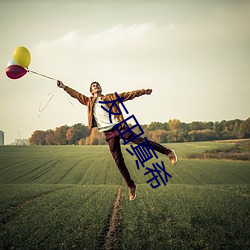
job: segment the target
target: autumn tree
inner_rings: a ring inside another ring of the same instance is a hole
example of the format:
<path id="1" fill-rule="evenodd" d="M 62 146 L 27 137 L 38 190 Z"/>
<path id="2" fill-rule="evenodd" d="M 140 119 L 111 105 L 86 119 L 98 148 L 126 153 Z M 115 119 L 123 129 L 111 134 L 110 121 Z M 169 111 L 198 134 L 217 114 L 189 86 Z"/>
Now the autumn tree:
<path id="1" fill-rule="evenodd" d="M 51 130 L 47 130 L 45 136 L 46 145 L 56 145 L 57 143 L 57 139 L 55 133 L 55 131 L 50 129 Z"/>
<path id="2" fill-rule="evenodd" d="M 184 123 L 177 119 L 173 119 L 168 122 L 163 123 L 159 122 L 153 122 L 149 124 L 140 125 L 144 133 L 142 136 L 155 141 L 164 143 L 165 142 L 201 141 L 219 139 L 235 139 L 250 138 L 250 117 L 244 121 L 238 119 L 227 121 L 224 120 L 220 122 L 198 122 Z M 94 145 L 99 144 L 105 144 L 106 142 L 104 134 L 98 132 L 97 128 L 93 129 L 90 134 L 88 127 L 80 123 L 79 123 L 69 127 L 66 125 L 45 131 L 37 130 L 34 132 L 29 140 L 31 145 L 54 145 L 77 144 L 81 145 L 86 144 Z M 137 134 L 141 132 L 138 126 L 132 130 Z M 133 126 L 130 123 L 129 126 Z"/>
<path id="3" fill-rule="evenodd" d="M 171 119 L 173 120 L 169 120 L 168 124 L 169 128 L 169 131 L 167 136 L 168 142 L 179 142 L 183 141 L 183 135 L 182 122 L 181 124 L 180 120 L 176 119 Z"/>
<path id="4" fill-rule="evenodd" d="M 72 126 L 68 129 L 66 134 L 66 138 L 68 142 L 68 144 L 79 144 L 79 141 L 81 145 L 86 138 L 86 137 L 90 135 L 90 131 L 89 131 L 88 127 L 80 123 L 79 123 Z M 81 143 L 80 141 L 81 139 Z"/>
<path id="5" fill-rule="evenodd" d="M 45 137 L 46 133 L 45 131 L 37 130 L 35 131 L 34 131 L 29 140 L 29 143 L 32 145 L 44 145 L 46 144 Z"/>
<path id="6" fill-rule="evenodd" d="M 100 133 L 97 128 L 93 128 L 91 131 L 90 136 L 86 138 L 86 144 L 93 145 L 102 145 L 106 143 L 106 142 L 105 138 L 104 133 Z"/>
<path id="7" fill-rule="evenodd" d="M 55 130 L 55 135 L 57 143 L 55 144 L 60 145 L 65 145 L 69 144 L 67 142 L 66 134 L 69 127 L 66 125 L 58 127 Z"/>
<path id="8" fill-rule="evenodd" d="M 149 135 L 152 140 L 157 142 L 160 143 L 166 143 L 167 141 L 167 134 L 168 134 L 166 130 L 159 130 L 161 129 L 149 132 Z"/>

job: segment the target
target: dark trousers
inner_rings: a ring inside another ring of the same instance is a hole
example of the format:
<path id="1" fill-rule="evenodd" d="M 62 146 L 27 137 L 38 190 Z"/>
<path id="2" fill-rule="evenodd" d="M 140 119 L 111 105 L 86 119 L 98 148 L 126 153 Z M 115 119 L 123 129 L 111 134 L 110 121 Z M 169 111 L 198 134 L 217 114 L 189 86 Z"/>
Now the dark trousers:
<path id="1" fill-rule="evenodd" d="M 109 144 L 110 150 L 111 153 L 113 157 L 118 168 L 127 184 L 128 187 L 133 187 L 135 186 L 134 182 L 131 178 L 130 174 L 126 166 L 121 150 L 120 141 L 121 137 L 120 134 L 116 128 L 114 128 L 108 131 L 104 131 L 107 143 Z M 148 140 L 147 140 L 150 144 L 154 151 L 156 151 L 167 155 L 167 154 L 172 151 L 159 144 L 155 142 Z M 145 139 L 146 138 L 138 137 L 131 141 L 134 142 L 132 143 L 138 144 L 145 143 L 147 146 L 148 144 Z M 133 138 L 137 134 L 132 135 L 129 131 L 125 133 L 124 132 L 123 136 L 126 140 L 127 141 Z M 123 133 L 126 129 L 127 128 L 123 128 L 119 130 Z"/>

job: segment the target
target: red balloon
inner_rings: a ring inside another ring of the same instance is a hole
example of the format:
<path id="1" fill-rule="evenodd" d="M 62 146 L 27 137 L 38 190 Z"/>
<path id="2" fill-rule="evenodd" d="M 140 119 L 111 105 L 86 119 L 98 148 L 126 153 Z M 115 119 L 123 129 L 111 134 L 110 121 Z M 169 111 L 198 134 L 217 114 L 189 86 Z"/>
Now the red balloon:
<path id="1" fill-rule="evenodd" d="M 6 74 L 9 78 L 13 79 L 17 79 L 22 77 L 23 76 L 27 73 L 27 70 L 24 68 L 18 65 L 11 65 L 9 66 L 8 66 L 6 70 Z"/>

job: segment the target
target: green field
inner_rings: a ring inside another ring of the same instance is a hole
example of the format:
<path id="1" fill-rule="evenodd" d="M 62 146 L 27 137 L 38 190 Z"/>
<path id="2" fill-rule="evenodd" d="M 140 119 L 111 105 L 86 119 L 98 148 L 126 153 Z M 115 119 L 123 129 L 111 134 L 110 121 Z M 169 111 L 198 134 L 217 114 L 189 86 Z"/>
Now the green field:
<path id="1" fill-rule="evenodd" d="M 167 146 L 175 149 L 179 157 L 179 163 L 175 166 L 170 165 L 167 158 L 158 154 L 159 158 L 150 161 L 145 164 L 148 168 L 155 162 L 164 161 L 168 173 L 172 175 L 167 185 L 153 189 L 146 183 L 152 176 L 144 175 L 146 169 L 137 170 L 135 160 L 123 147 L 124 155 L 131 174 L 138 187 L 137 198 L 131 203 L 128 199 L 128 191 L 114 162 L 107 146 L 6 146 L 0 147 L 0 249 L 105 249 L 106 235 L 108 231 L 118 190 L 122 186 L 121 198 L 119 204 L 120 210 L 112 242 L 112 249 L 250 249 L 250 161 L 204 160 L 186 159 L 186 155 L 193 152 L 197 153 L 212 149 L 229 147 L 233 144 L 229 142 L 199 142 L 190 143 L 167 144 Z"/>

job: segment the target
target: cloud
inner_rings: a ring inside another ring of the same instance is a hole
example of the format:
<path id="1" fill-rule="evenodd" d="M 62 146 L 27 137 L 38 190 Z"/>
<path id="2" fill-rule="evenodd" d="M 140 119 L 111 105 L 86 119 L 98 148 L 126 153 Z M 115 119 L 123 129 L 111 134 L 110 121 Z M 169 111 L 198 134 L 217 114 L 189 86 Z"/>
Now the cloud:
<path id="1" fill-rule="evenodd" d="M 126 26 L 123 24 L 119 24 L 105 30 L 99 33 L 95 34 L 91 36 L 87 39 L 87 48 L 93 50 L 99 50 L 113 48 L 114 46 L 122 49 L 125 46 L 132 43 L 134 44 L 138 44 L 138 42 L 150 35 L 150 33 L 154 27 L 155 26 L 151 23 L 144 23 L 140 24 L 136 24 L 128 26 Z"/>
<path id="2" fill-rule="evenodd" d="M 70 31 L 54 39 L 41 41 L 34 49 L 37 60 L 42 61 L 43 67 L 48 67 L 48 58 L 57 68 L 71 68 L 79 77 L 83 68 L 88 72 L 100 72 L 107 74 L 122 69 L 124 74 L 135 72 L 135 69 L 140 74 L 154 71 L 156 75 L 163 74 L 167 71 L 189 70 L 192 66 L 203 73 L 202 67 L 208 69 L 215 68 L 215 63 L 218 62 L 220 66 L 224 64 L 226 69 L 226 64 L 233 61 L 243 51 L 249 51 L 247 44 L 249 40 L 248 21 L 247 11 L 239 9 L 235 11 L 230 9 L 217 9 L 207 13 L 206 15 L 198 15 L 191 17 L 183 22 L 174 23 L 169 22 L 162 25 L 151 22 L 137 23 L 129 25 L 123 24 L 117 24 L 93 34 L 89 34 L 78 31 Z"/>
<path id="3" fill-rule="evenodd" d="M 151 44 L 155 40 L 151 38 L 152 34 L 157 35 L 154 33 L 158 32 L 157 27 L 152 23 L 143 23 L 141 24 L 136 24 L 130 25 L 118 24 L 108 28 L 98 33 L 91 35 L 84 34 L 77 31 L 71 31 L 55 39 L 47 40 L 42 41 L 34 47 L 34 51 L 38 54 L 42 56 L 45 52 L 50 54 L 51 56 L 62 53 L 70 60 L 74 58 L 78 55 L 78 57 L 92 57 L 94 60 L 97 56 L 100 60 L 100 58 L 105 57 L 105 61 L 107 56 L 110 58 L 119 54 L 119 56 L 124 55 L 128 55 L 129 50 L 130 52 L 143 49 Z M 129 55 L 133 57 L 133 53 Z"/>
<path id="4" fill-rule="evenodd" d="M 152 49 L 154 41 L 151 36 L 157 37 L 158 28 L 152 23 L 142 23 L 130 25 L 118 24 L 94 34 L 89 35 L 78 31 L 70 31 L 57 38 L 48 40 L 44 40 L 37 44 L 33 49 L 32 55 L 36 58 L 37 64 L 35 66 L 48 70 L 49 65 L 53 65 L 53 68 L 65 68 L 69 67 L 74 70 L 80 73 L 84 67 L 85 71 L 96 71 L 103 72 L 118 69 L 120 67 L 124 69 L 127 67 L 131 67 L 130 63 L 140 63 L 143 57 L 147 57 L 148 51 Z"/>
<path id="5" fill-rule="evenodd" d="M 76 31 L 72 31 L 68 33 L 67 33 L 58 40 L 59 45 L 60 43 L 65 44 L 74 44 L 76 42 L 77 38 L 77 33 Z"/>
<path id="6" fill-rule="evenodd" d="M 68 48 L 72 47 L 78 41 L 79 37 L 79 33 L 76 31 L 71 31 L 69 32 L 64 34 L 60 37 L 53 39 L 48 40 L 44 40 L 40 41 L 36 46 L 35 44 L 35 50 L 39 51 L 43 51 L 49 49 L 54 49 L 59 46 L 61 48 L 63 47 Z"/>
<path id="7" fill-rule="evenodd" d="M 125 24 L 119 24 L 108 28 L 98 33 L 91 35 L 82 34 L 77 31 L 70 31 L 57 38 L 48 40 L 43 40 L 36 45 L 36 49 L 41 50 L 58 47 L 73 48 L 72 46 L 78 45 L 81 46 L 81 50 L 111 48 L 111 47 L 120 45 L 120 43 L 126 44 L 126 42 L 135 42 L 139 39 L 142 39 L 150 35 L 150 32 L 156 27 L 150 23 L 143 23 L 141 24 L 135 24 L 128 26 L 123 25 Z"/>

